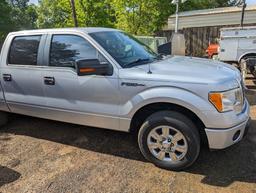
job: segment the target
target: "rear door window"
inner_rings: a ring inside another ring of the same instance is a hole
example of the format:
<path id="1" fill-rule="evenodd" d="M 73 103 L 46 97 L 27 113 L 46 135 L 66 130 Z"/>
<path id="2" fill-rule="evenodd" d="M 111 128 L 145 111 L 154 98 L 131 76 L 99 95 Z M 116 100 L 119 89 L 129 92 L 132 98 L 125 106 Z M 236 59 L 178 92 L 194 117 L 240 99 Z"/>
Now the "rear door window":
<path id="1" fill-rule="evenodd" d="M 8 59 L 8 64 L 25 65 L 37 65 L 37 60 L 39 45 L 41 37 L 41 35 L 36 35 L 32 36 L 18 36 L 13 39 L 10 49 Z"/>

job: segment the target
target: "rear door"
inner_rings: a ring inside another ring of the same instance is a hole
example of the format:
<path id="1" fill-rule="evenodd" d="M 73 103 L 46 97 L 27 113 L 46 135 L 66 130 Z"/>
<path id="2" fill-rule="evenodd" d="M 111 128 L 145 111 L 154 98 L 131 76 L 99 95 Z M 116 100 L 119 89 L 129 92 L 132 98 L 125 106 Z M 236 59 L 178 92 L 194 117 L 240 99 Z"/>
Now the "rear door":
<path id="1" fill-rule="evenodd" d="M 36 116 L 41 116 L 42 112 L 39 108 L 44 107 L 45 103 L 43 88 L 43 83 L 42 74 L 40 62 L 43 49 L 44 45 L 44 41 L 46 36 L 42 34 L 37 34 L 33 35 L 17 35 L 19 36 L 12 35 L 8 37 L 7 44 L 11 48 L 3 50 L 3 54 L 1 70 L 1 81 L 5 94 L 5 98 L 9 107 L 12 112 Z"/>

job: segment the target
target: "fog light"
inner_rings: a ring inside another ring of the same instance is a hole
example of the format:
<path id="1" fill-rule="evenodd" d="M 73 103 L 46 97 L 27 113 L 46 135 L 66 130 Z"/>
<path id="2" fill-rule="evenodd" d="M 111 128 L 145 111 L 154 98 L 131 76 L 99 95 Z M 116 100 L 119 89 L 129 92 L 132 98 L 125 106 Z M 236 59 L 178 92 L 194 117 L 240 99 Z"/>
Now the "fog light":
<path id="1" fill-rule="evenodd" d="M 233 141 L 235 141 L 239 138 L 241 131 L 239 130 L 234 134 L 233 139 Z"/>

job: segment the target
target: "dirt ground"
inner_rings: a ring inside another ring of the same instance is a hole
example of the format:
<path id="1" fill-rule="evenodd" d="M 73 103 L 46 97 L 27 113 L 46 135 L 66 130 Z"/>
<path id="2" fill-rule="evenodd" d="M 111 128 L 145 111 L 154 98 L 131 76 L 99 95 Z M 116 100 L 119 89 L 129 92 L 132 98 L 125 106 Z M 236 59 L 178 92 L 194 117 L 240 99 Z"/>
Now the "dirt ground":
<path id="1" fill-rule="evenodd" d="M 8 125 L 0 130 L 0 193 L 23 193 L 27 192 L 46 193 L 78 193 L 82 192 L 91 193 L 132 193 L 158 193 L 187 192 L 191 193 L 203 192 L 218 193 L 223 192 L 256 193 L 256 95 L 250 96 L 252 123 L 249 133 L 243 141 L 236 145 L 224 150 L 211 152 L 204 147 L 195 165 L 183 172 L 174 172 L 160 169 L 145 160 L 140 153 L 134 139 L 130 134 L 107 130 L 98 129 L 34 118 L 21 116 L 14 116 Z M 247 80 L 250 89 L 255 89 L 254 80 L 251 78 Z"/>

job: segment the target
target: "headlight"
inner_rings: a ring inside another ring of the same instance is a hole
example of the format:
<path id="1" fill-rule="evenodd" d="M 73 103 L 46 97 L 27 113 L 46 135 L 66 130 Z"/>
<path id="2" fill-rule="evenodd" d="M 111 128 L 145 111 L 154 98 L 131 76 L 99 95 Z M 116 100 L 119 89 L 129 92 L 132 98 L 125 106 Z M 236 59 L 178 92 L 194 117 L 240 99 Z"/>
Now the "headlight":
<path id="1" fill-rule="evenodd" d="M 241 88 L 237 88 L 232 90 L 221 92 L 213 92 L 209 93 L 209 100 L 215 107 L 219 112 L 236 111 L 234 112 L 239 113 L 242 111 L 243 105 L 243 92 Z"/>

